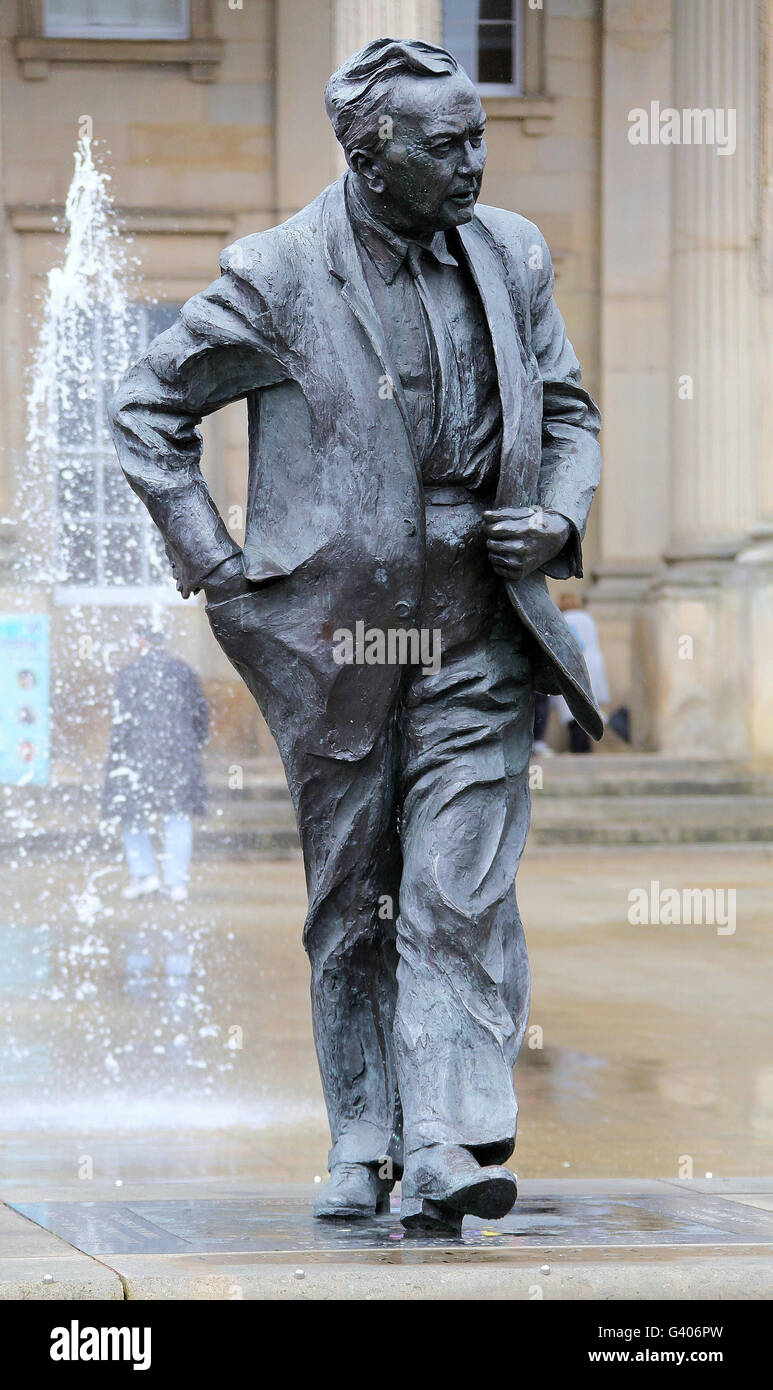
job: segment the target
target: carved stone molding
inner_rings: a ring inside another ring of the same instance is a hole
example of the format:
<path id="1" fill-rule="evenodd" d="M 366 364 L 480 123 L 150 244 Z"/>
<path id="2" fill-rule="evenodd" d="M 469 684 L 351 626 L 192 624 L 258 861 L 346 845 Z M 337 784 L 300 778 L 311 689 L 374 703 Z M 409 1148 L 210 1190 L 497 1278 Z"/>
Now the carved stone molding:
<path id="1" fill-rule="evenodd" d="M 129 233 L 186 234 L 229 236 L 233 234 L 234 218 L 226 212 L 190 209 L 170 209 L 151 207 L 145 209 L 116 207 L 116 214 L 123 230 Z M 64 205 L 51 203 L 43 205 L 20 204 L 7 208 L 10 227 L 16 232 L 53 232 L 64 227 Z"/>
<path id="2" fill-rule="evenodd" d="M 190 35 L 189 39 L 153 40 L 49 37 L 44 34 L 43 0 L 20 0 L 20 31 L 14 42 L 14 50 L 23 75 L 27 80 L 46 80 L 49 75 L 51 63 L 60 62 L 72 63 L 175 64 L 186 66 L 191 80 L 202 82 L 215 81 L 224 43 L 214 35 L 212 15 L 212 0 L 190 0 Z"/>
<path id="3" fill-rule="evenodd" d="M 533 136 L 540 136 L 548 133 L 554 118 L 554 103 L 551 97 L 521 96 L 487 96 L 483 93 L 481 98 L 489 120 L 507 119 L 521 121 L 524 135 Z"/>

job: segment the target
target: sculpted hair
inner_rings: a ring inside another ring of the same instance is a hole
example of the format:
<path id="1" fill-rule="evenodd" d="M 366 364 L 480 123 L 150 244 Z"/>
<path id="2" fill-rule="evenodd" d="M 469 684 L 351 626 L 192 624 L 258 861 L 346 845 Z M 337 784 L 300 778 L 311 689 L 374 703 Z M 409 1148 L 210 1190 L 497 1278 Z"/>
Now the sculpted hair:
<path id="1" fill-rule="evenodd" d="M 420 40 L 401 40 L 385 38 L 372 41 L 344 62 L 330 77 L 325 90 L 325 105 L 335 133 L 348 158 L 355 149 L 371 149 L 378 145 L 378 119 L 385 114 L 388 88 L 395 78 L 404 75 L 427 77 L 449 76 L 459 70 L 459 64 L 448 51 Z"/>

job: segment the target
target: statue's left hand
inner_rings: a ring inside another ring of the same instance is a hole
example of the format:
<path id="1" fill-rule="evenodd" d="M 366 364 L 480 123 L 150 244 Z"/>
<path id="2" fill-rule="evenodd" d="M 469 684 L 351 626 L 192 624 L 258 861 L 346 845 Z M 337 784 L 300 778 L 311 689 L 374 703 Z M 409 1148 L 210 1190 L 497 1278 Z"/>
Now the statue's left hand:
<path id="1" fill-rule="evenodd" d="M 506 508 L 484 512 L 484 517 L 489 555 L 493 568 L 505 579 L 515 582 L 545 564 L 561 551 L 570 536 L 570 523 L 559 513 L 539 508 Z"/>

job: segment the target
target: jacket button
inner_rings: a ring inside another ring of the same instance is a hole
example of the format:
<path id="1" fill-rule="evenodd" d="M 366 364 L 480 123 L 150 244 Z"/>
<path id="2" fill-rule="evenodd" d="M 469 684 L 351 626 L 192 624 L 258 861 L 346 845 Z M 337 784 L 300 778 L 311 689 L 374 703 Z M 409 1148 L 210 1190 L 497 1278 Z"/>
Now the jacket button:
<path id="1" fill-rule="evenodd" d="M 404 518 L 404 523 L 408 535 L 412 536 L 416 534 L 416 526 L 414 522 L 411 518 Z"/>
<path id="2" fill-rule="evenodd" d="M 411 605 L 406 601 L 399 601 L 395 603 L 395 611 L 398 616 L 406 616 L 410 613 Z"/>

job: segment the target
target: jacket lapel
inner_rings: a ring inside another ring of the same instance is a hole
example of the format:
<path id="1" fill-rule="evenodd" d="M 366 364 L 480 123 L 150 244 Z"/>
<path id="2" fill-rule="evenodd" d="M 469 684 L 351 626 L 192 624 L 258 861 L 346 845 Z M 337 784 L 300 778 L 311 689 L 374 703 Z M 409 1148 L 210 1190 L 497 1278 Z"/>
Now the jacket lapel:
<path id="1" fill-rule="evenodd" d="M 475 219 L 470 223 L 459 226 L 458 232 L 474 279 L 481 298 L 492 338 L 503 416 L 503 458 L 509 457 L 514 445 L 520 414 L 520 392 L 516 391 L 517 371 L 513 369 L 521 361 L 521 350 L 501 260 L 479 221 Z"/>
<path id="2" fill-rule="evenodd" d="M 324 214 L 324 228 L 326 259 L 331 272 L 341 283 L 342 297 L 363 328 L 391 385 L 392 396 L 402 416 L 415 465 L 418 469 L 414 437 L 407 405 L 399 375 L 392 362 L 382 325 L 368 288 L 352 226 L 347 211 L 344 192 L 345 176 L 328 190 Z"/>
<path id="3" fill-rule="evenodd" d="M 493 342 L 503 414 L 503 442 L 497 507 L 514 507 L 534 504 L 541 457 L 542 380 L 530 370 L 529 360 L 518 329 L 502 262 L 482 223 L 478 219 L 458 229 L 487 317 Z M 544 573 L 534 572 L 518 582 L 504 584 L 512 605 L 540 650 L 548 657 L 547 680 L 538 674 L 536 689 L 562 692 L 575 718 L 594 739 L 602 738 L 603 724 L 593 696 L 585 662 L 575 637 L 557 606 L 550 599 Z"/>
<path id="4" fill-rule="evenodd" d="M 492 339 L 502 409 L 503 435 L 498 506 L 519 506 L 535 500 L 527 495 L 529 488 L 528 472 L 521 435 L 527 423 L 523 418 L 525 392 L 527 388 L 528 372 L 525 350 L 518 331 L 502 261 L 482 222 L 477 217 L 457 229 L 459 237 L 482 301 Z"/>

